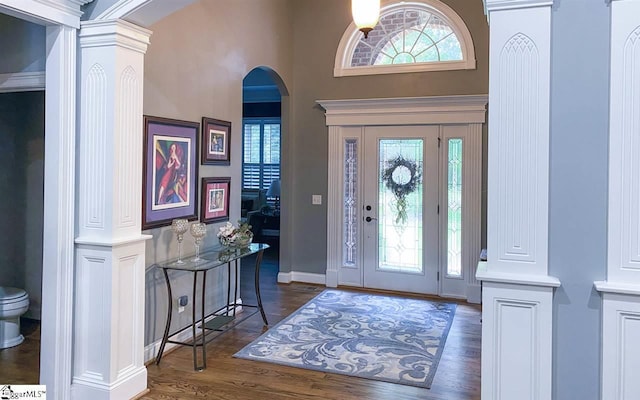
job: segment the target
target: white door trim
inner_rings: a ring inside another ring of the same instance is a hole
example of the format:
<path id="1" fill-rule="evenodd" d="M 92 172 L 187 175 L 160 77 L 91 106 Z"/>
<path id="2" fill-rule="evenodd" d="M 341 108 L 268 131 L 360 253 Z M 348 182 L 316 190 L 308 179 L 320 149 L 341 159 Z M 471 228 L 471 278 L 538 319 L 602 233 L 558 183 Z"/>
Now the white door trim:
<path id="1" fill-rule="evenodd" d="M 338 100 L 320 100 L 316 101 L 326 110 L 326 121 L 329 137 L 328 166 L 327 221 L 327 257 L 326 286 L 335 287 L 342 281 L 339 276 L 343 263 L 343 242 L 342 238 L 344 185 L 344 144 L 345 138 L 354 136 L 355 132 L 365 126 L 376 125 L 430 125 L 469 124 L 471 133 L 481 134 L 479 127 L 485 122 L 488 95 L 466 95 L 464 96 L 446 96 L 398 98 Z M 472 224 L 478 231 L 477 235 L 471 235 L 462 250 L 470 254 L 469 259 L 474 260 L 468 267 L 469 276 L 474 276 L 477 263 L 477 255 L 469 253 L 480 248 L 480 206 L 473 208 L 469 217 L 473 220 Z M 481 140 L 477 140 L 477 149 L 469 152 L 471 164 L 474 157 L 481 160 Z M 480 180 L 470 188 L 478 193 L 471 199 L 480 199 Z M 469 285 L 478 285 L 474 277 Z M 480 179 L 480 174 L 476 174 L 475 179 Z"/>
<path id="2" fill-rule="evenodd" d="M 45 156 L 43 247 L 43 273 L 42 302 L 40 383 L 47 385 L 47 391 L 53 399 L 69 399 L 71 382 L 74 245 L 75 197 L 76 71 L 76 41 L 81 12 L 80 6 L 89 1 L 83 0 L 0 0 L 0 11 L 37 24 L 46 25 L 46 86 L 49 90 L 45 92 Z"/>
<path id="3" fill-rule="evenodd" d="M 14 73 L 0 74 L 0 93 L 26 92 L 27 91 L 40 91 L 45 89 L 45 71 L 38 71 L 36 72 L 18 72 Z"/>

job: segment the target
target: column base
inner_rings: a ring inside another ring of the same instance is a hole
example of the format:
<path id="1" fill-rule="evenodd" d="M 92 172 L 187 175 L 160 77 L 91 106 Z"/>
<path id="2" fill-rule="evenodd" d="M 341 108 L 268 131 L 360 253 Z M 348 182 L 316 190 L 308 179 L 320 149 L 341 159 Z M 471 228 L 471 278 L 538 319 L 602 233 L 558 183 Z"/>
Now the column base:
<path id="1" fill-rule="evenodd" d="M 71 387 L 71 398 L 75 400 L 84 400 L 88 399 L 95 400 L 115 400 L 130 399 L 140 395 L 147 390 L 147 371 L 146 367 L 139 367 L 123 374 L 125 375 L 108 385 L 103 382 L 100 376 L 92 377 L 87 375 L 74 378 Z"/>
<path id="2" fill-rule="evenodd" d="M 639 366 L 640 344 L 637 340 L 640 335 L 640 285 L 636 285 L 625 282 L 613 282 L 601 281 L 593 284 L 601 294 L 603 300 L 602 317 L 602 338 L 601 399 L 633 399 L 640 398 L 640 381 L 636 378 Z"/>
<path id="3" fill-rule="evenodd" d="M 556 287 L 560 286 L 560 282 L 557 278 L 546 275 L 537 275 L 510 273 L 492 271 L 486 262 L 480 262 L 475 277 L 482 282 L 482 382 L 482 399 L 550 399 L 552 395 L 552 348 L 553 294 Z"/>

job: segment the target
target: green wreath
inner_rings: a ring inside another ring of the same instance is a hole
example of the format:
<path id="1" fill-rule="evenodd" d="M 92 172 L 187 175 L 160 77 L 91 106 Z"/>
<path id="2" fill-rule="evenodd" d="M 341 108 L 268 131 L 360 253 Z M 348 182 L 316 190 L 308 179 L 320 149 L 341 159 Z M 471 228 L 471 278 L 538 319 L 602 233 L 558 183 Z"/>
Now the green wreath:
<path id="1" fill-rule="evenodd" d="M 396 224 L 405 224 L 408 218 L 406 208 L 407 208 L 406 197 L 416 190 L 421 178 L 421 172 L 419 167 L 415 162 L 408 160 L 401 156 L 397 157 L 387 162 L 382 178 L 387 188 L 390 189 L 396 198 Z"/>

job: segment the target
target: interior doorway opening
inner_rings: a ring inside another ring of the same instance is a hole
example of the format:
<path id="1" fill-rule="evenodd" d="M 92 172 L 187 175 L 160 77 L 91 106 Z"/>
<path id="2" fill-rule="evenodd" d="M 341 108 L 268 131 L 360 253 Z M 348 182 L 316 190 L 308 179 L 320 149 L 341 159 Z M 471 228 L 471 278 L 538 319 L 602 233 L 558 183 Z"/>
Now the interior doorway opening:
<path id="1" fill-rule="evenodd" d="M 257 67 L 248 73 L 243 80 L 242 166 L 241 218 L 251 225 L 255 241 L 269 244 L 272 248 L 266 256 L 277 264 L 279 258 L 281 235 L 281 214 L 286 211 L 281 205 L 281 199 L 286 196 L 282 189 L 287 186 L 282 184 L 284 171 L 282 167 L 284 134 L 283 125 L 283 96 L 288 95 L 279 74 L 267 67 Z"/>

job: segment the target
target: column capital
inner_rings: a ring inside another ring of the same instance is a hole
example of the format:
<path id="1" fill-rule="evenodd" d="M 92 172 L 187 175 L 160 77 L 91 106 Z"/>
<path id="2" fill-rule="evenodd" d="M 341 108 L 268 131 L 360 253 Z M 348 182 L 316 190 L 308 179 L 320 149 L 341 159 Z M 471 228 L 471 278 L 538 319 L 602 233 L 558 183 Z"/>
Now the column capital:
<path id="1" fill-rule="evenodd" d="M 99 20 L 85 21 L 81 22 L 81 27 L 79 35 L 80 48 L 103 47 L 117 46 L 127 48 L 144 54 L 147 49 L 152 31 L 126 21 L 117 19 L 119 20 Z"/>
<path id="2" fill-rule="evenodd" d="M 484 0 L 486 10 L 488 12 L 500 10 L 515 9 L 521 9 L 539 7 L 549 7 L 553 5 L 554 1 L 552 0 Z"/>

